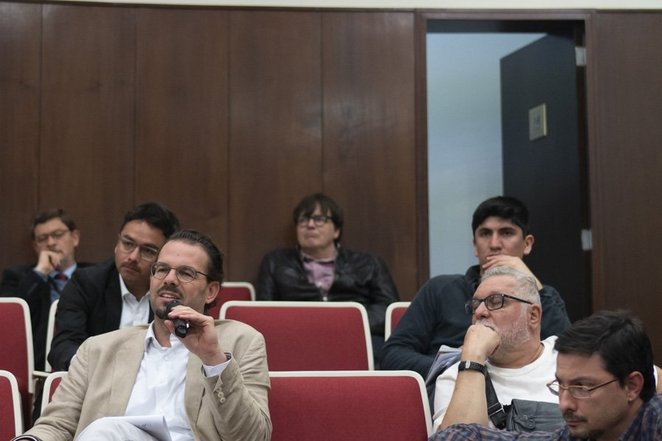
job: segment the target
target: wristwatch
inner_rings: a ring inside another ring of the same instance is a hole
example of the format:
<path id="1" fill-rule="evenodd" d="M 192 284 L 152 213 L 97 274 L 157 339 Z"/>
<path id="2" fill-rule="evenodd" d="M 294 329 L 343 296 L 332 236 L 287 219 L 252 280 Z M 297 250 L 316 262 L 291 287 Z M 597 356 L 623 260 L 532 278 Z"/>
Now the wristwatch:
<path id="1" fill-rule="evenodd" d="M 458 372 L 464 371 L 467 370 L 472 370 L 480 372 L 484 375 L 486 375 L 487 371 L 486 366 L 482 364 L 476 362 L 470 361 L 460 361 L 459 364 L 458 368 Z"/>

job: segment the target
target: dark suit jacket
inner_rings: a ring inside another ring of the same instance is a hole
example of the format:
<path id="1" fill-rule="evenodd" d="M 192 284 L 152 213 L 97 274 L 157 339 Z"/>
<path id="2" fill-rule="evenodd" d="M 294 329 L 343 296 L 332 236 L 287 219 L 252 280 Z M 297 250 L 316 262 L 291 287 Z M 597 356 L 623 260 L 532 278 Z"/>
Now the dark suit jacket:
<path id="1" fill-rule="evenodd" d="M 48 324 L 48 317 L 51 304 L 50 292 L 51 288 L 48 282 L 43 280 L 33 269 L 35 265 L 21 265 L 6 269 L 3 273 L 0 285 L 0 294 L 4 297 L 18 297 L 24 299 L 29 305 L 32 327 L 35 370 L 44 370 L 46 357 L 46 340 Z M 77 271 L 88 264 L 78 263 Z"/>
<path id="2" fill-rule="evenodd" d="M 119 276 L 113 258 L 103 262 L 77 271 L 62 292 L 58 306 L 55 321 L 56 331 L 48 358 L 53 370 L 68 370 L 71 359 L 83 342 L 89 337 L 118 329 L 120 324 L 122 308 L 122 302 Z M 150 322 L 153 315 L 150 309 Z"/>

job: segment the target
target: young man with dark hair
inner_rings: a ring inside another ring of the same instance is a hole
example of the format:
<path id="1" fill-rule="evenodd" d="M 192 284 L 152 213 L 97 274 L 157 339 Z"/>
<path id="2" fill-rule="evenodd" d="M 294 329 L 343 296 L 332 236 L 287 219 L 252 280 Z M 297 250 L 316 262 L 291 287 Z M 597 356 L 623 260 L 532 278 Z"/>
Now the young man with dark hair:
<path id="1" fill-rule="evenodd" d="M 656 392 L 652 347 L 641 321 L 624 312 L 603 311 L 595 314 L 588 319 L 578 321 L 558 338 L 554 348 L 558 351 L 556 378 L 549 388 L 559 395 L 559 404 L 568 425 L 568 432 L 575 438 L 617 439 L 627 431 L 627 435 L 621 439 L 643 440 L 652 438 L 652 433 L 657 433 L 657 439 L 662 439 L 662 401 L 659 397 L 650 403 Z"/>
<path id="2" fill-rule="evenodd" d="M 148 297 L 155 316 L 151 324 L 126 328 L 89 338 L 81 346 L 72 362 L 68 373 L 35 426 L 14 440 L 33 440 L 121 441 L 128 440 L 153 441 L 157 439 L 124 417 L 156 416 L 165 419 L 170 440 L 230 440 L 267 441 L 272 437 L 268 405 L 269 378 L 264 337 L 250 326 L 232 320 L 216 321 L 203 313 L 205 306 L 214 300 L 221 288 L 223 273 L 221 253 L 208 236 L 191 229 L 176 233 L 169 238 L 150 267 L 151 277 Z M 175 323 L 179 321 L 185 323 L 188 329 L 183 335 L 177 334 Z M 171 308 L 173 300 L 180 304 Z"/>
<path id="3" fill-rule="evenodd" d="M 62 293 L 56 314 L 56 333 L 54 337 L 48 359 L 55 370 L 67 370 L 71 359 L 82 342 L 88 337 L 125 327 L 148 323 L 152 316 L 148 298 L 150 265 L 156 260 L 159 250 L 169 236 L 179 229 L 179 223 L 175 215 L 163 205 L 153 202 L 149 202 L 137 206 L 125 214 L 114 251 L 114 258 L 78 271 Z"/>
<path id="4" fill-rule="evenodd" d="M 21 265 L 6 269 L 3 273 L 0 289 L 0 294 L 5 297 L 20 297 L 29 304 L 32 327 L 35 370 L 44 370 L 46 357 L 46 340 L 49 312 L 52 303 L 58 299 L 68 281 L 79 267 L 86 265 L 76 263 L 75 252 L 80 240 L 80 233 L 73 218 L 62 209 L 51 209 L 38 213 L 34 218 L 31 231 L 34 251 L 37 257 L 37 264 Z"/>
<path id="5" fill-rule="evenodd" d="M 314 301 L 354 301 L 366 306 L 376 356 L 383 341 L 386 309 L 389 304 L 399 300 L 397 290 L 386 265 L 380 258 L 363 252 L 353 251 L 340 246 L 339 241 L 342 233 L 343 221 L 342 211 L 333 199 L 321 193 L 316 193 L 303 198 L 293 211 L 293 220 L 297 236 L 297 247 L 273 251 L 264 256 L 260 268 L 256 296 L 258 300 Z"/>
<path id="6" fill-rule="evenodd" d="M 465 275 L 440 275 L 429 280 L 419 291 L 381 351 L 381 369 L 414 370 L 425 378 L 439 349 L 443 345 L 457 348 L 461 346 L 466 332 L 471 323 L 472 313 L 465 310 L 465 304 L 470 301 L 478 285 L 481 274 L 490 268 L 500 266 L 508 266 L 534 278 L 540 295 L 542 310 L 541 339 L 561 333 L 570 323 L 563 300 L 553 287 L 542 284 L 521 259 L 532 251 L 534 239 L 528 228 L 528 211 L 525 205 L 515 198 L 500 196 L 483 201 L 475 210 L 472 221 L 473 243 L 478 264 L 469 268 Z"/>
<path id="7" fill-rule="evenodd" d="M 582 440 L 603 441 L 662 441 L 662 395 L 655 395 L 655 383 L 652 347 L 641 322 L 628 313 L 603 311 L 577 322 L 559 336 L 554 346 L 558 352 L 555 379 L 548 384 L 549 390 L 558 396 L 560 409 L 566 423 L 565 427 L 550 433 L 537 432 L 526 434 L 496 430 L 475 424 L 457 424 L 435 434 L 430 441 L 455 440 L 493 441 L 500 440 L 560 441 Z"/>

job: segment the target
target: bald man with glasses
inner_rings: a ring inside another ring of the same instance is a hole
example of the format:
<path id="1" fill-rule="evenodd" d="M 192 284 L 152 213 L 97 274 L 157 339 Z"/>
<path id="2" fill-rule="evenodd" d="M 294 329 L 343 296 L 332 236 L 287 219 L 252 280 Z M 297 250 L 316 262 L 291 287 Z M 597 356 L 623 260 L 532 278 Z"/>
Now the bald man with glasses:
<path id="1" fill-rule="evenodd" d="M 160 203 L 148 202 L 139 205 L 127 212 L 122 223 L 114 250 L 114 258 L 78 271 L 62 292 L 56 315 L 56 333 L 54 337 L 48 359 L 55 370 L 67 370 L 73 356 L 79 347 L 88 337 L 126 327 L 149 323 L 153 317 L 148 298 L 150 269 L 166 239 L 179 229 L 179 222 L 174 214 Z"/>

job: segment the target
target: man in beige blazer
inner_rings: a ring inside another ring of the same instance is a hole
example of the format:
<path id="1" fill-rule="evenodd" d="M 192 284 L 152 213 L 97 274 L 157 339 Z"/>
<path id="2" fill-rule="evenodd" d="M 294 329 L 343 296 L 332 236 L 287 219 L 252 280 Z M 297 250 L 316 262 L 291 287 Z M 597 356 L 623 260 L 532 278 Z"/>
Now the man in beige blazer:
<path id="1" fill-rule="evenodd" d="M 269 382 L 265 345 L 262 335 L 249 326 L 233 321 L 216 321 L 203 314 L 205 305 L 213 302 L 220 289 L 223 276 L 221 253 L 206 235 L 186 229 L 171 236 L 161 250 L 158 259 L 151 267 L 150 302 L 156 317 L 150 325 L 127 328 L 90 338 L 83 343 L 73 360 L 68 373 L 34 427 L 14 440 L 31 440 L 156 439 L 122 419 L 103 417 L 164 415 L 172 440 L 271 440 L 271 426 L 267 401 Z M 188 328 L 185 338 L 175 336 L 175 324 Z M 168 311 L 166 305 L 174 300 L 182 303 Z"/>

